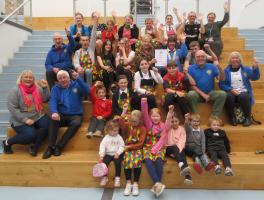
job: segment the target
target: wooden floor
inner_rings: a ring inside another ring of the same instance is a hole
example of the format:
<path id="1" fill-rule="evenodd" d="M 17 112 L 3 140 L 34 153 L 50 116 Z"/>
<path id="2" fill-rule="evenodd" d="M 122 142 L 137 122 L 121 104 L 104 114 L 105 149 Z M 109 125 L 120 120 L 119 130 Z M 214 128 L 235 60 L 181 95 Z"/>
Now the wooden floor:
<path id="1" fill-rule="evenodd" d="M 100 181 L 92 177 L 92 168 L 98 159 L 98 151 L 100 140 L 99 138 L 87 139 L 85 135 L 87 131 L 89 117 L 91 113 L 91 103 L 83 102 L 85 112 L 83 125 L 65 148 L 61 157 L 53 157 L 47 160 L 41 158 L 42 154 L 46 147 L 46 142 L 40 150 L 38 157 L 31 157 L 27 152 L 28 147 L 20 145 L 14 146 L 15 155 L 0 155 L 0 185 L 5 186 L 22 186 L 77 187 L 98 187 Z M 205 172 L 201 175 L 197 175 L 193 170 L 193 178 L 194 184 L 187 186 L 183 184 L 183 177 L 179 177 L 179 171 L 175 161 L 168 159 L 164 168 L 164 182 L 168 188 L 193 188 L 216 189 L 264 189 L 264 155 L 257 155 L 253 153 L 258 149 L 264 149 L 264 125 L 253 125 L 246 128 L 241 126 L 233 127 L 227 124 L 227 118 L 225 112 L 223 112 L 222 118 L 225 123 L 224 127 L 230 140 L 232 153 L 230 156 L 234 172 L 234 177 L 227 177 L 223 175 L 215 175 L 214 172 Z M 238 30 L 235 28 L 224 28 L 221 33 L 225 43 L 224 50 L 220 60 L 221 66 L 226 66 L 228 61 L 228 57 L 231 51 L 236 50 L 240 51 L 244 58 L 244 64 L 248 65 L 252 65 L 254 51 L 245 50 L 245 40 L 238 37 Z M 252 83 L 255 95 L 256 103 L 253 107 L 253 114 L 256 119 L 264 122 L 264 79 Z M 202 115 L 202 127 L 206 129 L 206 124 L 211 112 L 211 106 L 208 104 L 201 104 L 198 109 Z M 151 180 L 144 166 L 143 169 L 140 184 L 142 188 L 149 188 L 152 184 Z M 110 177 L 114 177 L 113 167 L 111 164 L 110 169 Z M 11 127 L 8 131 L 8 136 L 11 137 L 14 133 Z M 58 31 L 59 27 L 55 23 L 51 23 Z M 60 136 L 65 130 L 65 128 L 60 128 Z M 124 176 L 122 173 L 122 186 L 124 186 Z M 192 167 L 192 160 L 188 158 L 188 162 Z M 263 73 L 263 65 L 261 65 L 261 73 Z M 44 19 L 39 19 L 35 25 Z M 112 187 L 111 183 L 108 187 Z M 68 21 L 69 24 L 73 22 Z"/>

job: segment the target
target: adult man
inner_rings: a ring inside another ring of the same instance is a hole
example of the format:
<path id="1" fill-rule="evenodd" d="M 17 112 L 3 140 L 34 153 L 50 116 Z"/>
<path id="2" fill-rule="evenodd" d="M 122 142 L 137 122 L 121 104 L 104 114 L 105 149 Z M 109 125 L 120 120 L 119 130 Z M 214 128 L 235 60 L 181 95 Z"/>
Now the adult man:
<path id="1" fill-rule="evenodd" d="M 198 103 L 203 102 L 212 102 L 213 104 L 213 110 L 212 115 L 220 116 L 227 96 L 225 92 L 221 90 L 214 90 L 214 84 L 215 78 L 222 80 L 224 77 L 223 70 L 217 65 L 206 63 L 206 54 L 203 50 L 199 50 L 195 55 L 196 64 L 192 65 L 188 69 L 189 74 L 192 76 L 196 83 L 196 86 L 192 86 L 194 90 L 188 92 L 187 97 L 188 100 L 190 104 L 191 108 L 194 113 L 197 113 L 197 109 Z"/>
<path id="2" fill-rule="evenodd" d="M 63 43 L 63 39 L 62 35 L 58 32 L 54 33 L 53 38 L 54 44 L 48 53 L 47 56 L 45 63 L 46 73 L 46 78 L 50 89 L 52 88 L 56 80 L 56 76 L 59 71 L 62 70 L 70 71 L 72 67 L 71 57 L 75 46 L 75 42 L 73 38 L 70 34 L 70 33 L 69 29 L 65 28 L 65 31 L 70 44 L 67 44 L 67 45 Z"/>
<path id="3" fill-rule="evenodd" d="M 60 156 L 62 150 L 67 143 L 74 135 L 78 130 L 81 125 L 82 121 L 83 111 L 82 101 L 82 97 L 88 95 L 89 89 L 87 85 L 78 77 L 78 73 L 72 70 L 72 78 L 75 80 L 70 80 L 70 77 L 67 71 L 61 69 L 57 74 L 58 83 L 53 87 L 51 91 L 50 102 L 51 122 L 49 128 L 48 147 L 46 151 L 43 155 L 43 159 L 47 159 L 53 155 L 56 156 Z M 67 126 L 68 128 L 60 140 L 56 143 L 58 131 L 60 126 Z"/>

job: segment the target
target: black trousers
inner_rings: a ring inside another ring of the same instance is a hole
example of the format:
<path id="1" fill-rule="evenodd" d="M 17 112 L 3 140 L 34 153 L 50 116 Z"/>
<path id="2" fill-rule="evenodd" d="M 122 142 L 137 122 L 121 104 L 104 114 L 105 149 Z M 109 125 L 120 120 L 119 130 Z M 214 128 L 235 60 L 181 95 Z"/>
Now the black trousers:
<path id="1" fill-rule="evenodd" d="M 66 115 L 60 115 L 60 121 L 51 120 L 51 122 L 49 127 L 48 146 L 49 147 L 51 148 L 55 146 L 55 145 L 60 148 L 62 149 L 75 134 L 81 126 L 82 120 L 83 117 L 80 115 L 72 115 L 74 116 Z M 68 127 L 66 131 L 57 143 L 56 145 L 57 138 L 57 135 L 60 127 L 63 127 L 66 126 Z"/>
<path id="2" fill-rule="evenodd" d="M 217 165 L 219 164 L 218 159 L 220 158 L 223 162 L 223 164 L 225 168 L 227 167 L 231 167 L 231 163 L 227 152 L 224 150 L 219 151 L 213 150 L 209 150 L 208 153 L 211 159 L 211 161 L 212 161 Z"/>
<path id="3" fill-rule="evenodd" d="M 185 154 L 184 149 L 180 152 L 178 147 L 175 145 L 173 146 L 168 146 L 166 149 L 166 155 L 171 157 L 175 159 L 178 163 L 182 162 L 183 164 L 183 166 L 184 168 L 188 166 L 186 159 L 186 158 Z"/>
<path id="4" fill-rule="evenodd" d="M 174 94 L 168 93 L 170 94 L 166 94 L 165 99 L 165 105 L 167 110 L 170 105 L 174 105 L 176 103 L 178 104 L 181 111 L 184 116 L 186 113 L 190 113 L 191 110 L 187 99 L 185 97 L 181 97 L 177 96 L 175 98 Z"/>
<path id="5" fill-rule="evenodd" d="M 114 156 L 106 155 L 104 156 L 103 161 L 107 166 L 109 165 L 111 161 L 114 161 L 115 169 L 115 177 L 120 177 L 121 173 L 121 167 L 123 155 L 121 154 L 118 159 L 114 159 Z"/>
<path id="6" fill-rule="evenodd" d="M 251 114 L 251 105 L 250 96 L 247 92 L 243 92 L 236 96 L 230 92 L 228 92 L 227 95 L 226 104 L 225 102 L 226 110 L 231 121 L 235 116 L 234 111 L 234 109 L 237 104 L 239 104 L 244 113 L 246 118 L 250 118 Z"/>
<path id="7" fill-rule="evenodd" d="M 56 75 L 57 77 L 56 73 L 55 73 L 52 71 L 46 71 L 46 79 L 48 83 L 50 90 L 51 90 L 53 86 L 54 86 L 56 81 L 57 81 L 57 79 Z"/>
<path id="8" fill-rule="evenodd" d="M 106 86 L 107 91 L 112 84 L 113 84 L 116 79 L 116 76 L 114 72 L 108 72 L 105 70 L 104 71 L 103 69 L 102 78 L 105 88 Z"/>
<path id="9" fill-rule="evenodd" d="M 141 174 L 141 169 L 143 168 L 139 167 L 141 168 L 126 169 L 124 169 L 125 174 L 126 178 L 127 181 L 132 180 L 132 170 L 134 173 L 134 182 L 138 182 Z"/>

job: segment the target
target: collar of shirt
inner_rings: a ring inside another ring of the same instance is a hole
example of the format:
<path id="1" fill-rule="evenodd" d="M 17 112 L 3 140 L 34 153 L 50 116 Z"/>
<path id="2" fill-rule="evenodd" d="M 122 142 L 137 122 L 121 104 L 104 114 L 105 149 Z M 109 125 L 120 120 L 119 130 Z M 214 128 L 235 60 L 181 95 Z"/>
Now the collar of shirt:
<path id="1" fill-rule="evenodd" d="M 200 128 L 196 129 L 192 128 L 192 132 L 200 132 L 201 129 Z"/>
<path id="2" fill-rule="evenodd" d="M 120 94 L 122 94 L 124 91 L 127 95 L 128 91 L 128 89 L 126 88 L 125 90 L 121 90 L 120 88 L 119 93 Z"/>

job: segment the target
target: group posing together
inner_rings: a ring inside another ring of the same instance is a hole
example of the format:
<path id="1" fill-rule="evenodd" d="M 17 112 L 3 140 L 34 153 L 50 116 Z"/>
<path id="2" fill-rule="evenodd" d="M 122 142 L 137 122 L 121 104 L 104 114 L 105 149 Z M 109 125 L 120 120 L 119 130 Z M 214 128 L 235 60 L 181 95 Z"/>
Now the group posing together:
<path id="1" fill-rule="evenodd" d="M 116 188 L 120 186 L 121 163 L 123 163 L 125 175 L 127 181 L 124 195 L 139 195 L 138 183 L 140 176 L 143 161 L 154 185 L 150 190 L 158 197 L 163 191 L 165 186 L 162 182 L 162 176 L 164 161 L 166 155 L 176 160 L 185 183 L 192 183 L 191 171 L 187 164 L 185 155 L 191 156 L 194 161 L 193 167 L 197 173 L 201 174 L 203 166 L 208 171 L 214 168 L 217 175 L 222 171 L 217 159 L 222 159 L 225 169 L 225 175 L 229 176 L 233 175 L 229 158 L 230 147 L 226 133 L 220 129 L 222 109 L 225 105 L 230 122 L 234 126 L 238 124 L 235 113 L 235 108 L 239 106 L 244 114 L 243 126 L 251 126 L 251 108 L 254 102 L 253 93 L 250 80 L 258 80 L 260 76 L 258 64 L 255 60 L 252 67 L 243 66 L 240 52 L 231 52 L 227 67 L 222 71 L 218 60 L 223 47 L 221 36 L 221 29 L 228 20 L 229 16 L 227 2 L 224 6 L 225 11 L 224 20 L 215 22 L 216 15 L 212 12 L 207 15 L 208 23 L 203 25 L 202 15 L 191 12 L 187 15 L 180 16 L 176 8 L 172 9 L 180 23 L 174 26 L 172 14 L 165 17 L 166 24 L 159 24 L 156 20 L 146 19 L 145 26 L 140 29 L 134 24 L 132 15 L 126 15 L 124 25 L 118 29 L 116 22 L 116 15 L 113 11 L 113 20 L 108 20 L 106 24 L 98 24 L 99 16 L 97 12 L 92 12 L 93 25 L 89 27 L 83 25 L 83 16 L 80 12 L 76 14 L 76 23 L 65 30 L 69 43 L 64 45 L 61 33 L 55 33 L 53 37 L 54 44 L 48 53 L 45 64 L 46 70 L 46 80 L 36 81 L 34 75 L 30 70 L 26 70 L 21 73 L 17 81 L 17 86 L 10 91 L 8 97 L 8 108 L 11 114 L 10 124 L 17 134 L 3 142 L 4 152 L 8 154 L 13 153 L 12 144 L 30 144 L 29 153 L 35 157 L 41 144 L 48 136 L 48 146 L 43 155 L 43 159 L 49 159 L 52 155 L 60 156 L 64 147 L 77 132 L 83 122 L 83 100 L 91 100 L 93 107 L 87 134 L 87 138 L 98 137 L 104 137 L 100 145 L 99 160 L 107 165 L 114 160 L 116 174 L 114 184 Z M 200 116 L 198 112 L 198 106 L 201 102 L 213 104 L 212 115 L 209 120 L 209 128 L 203 131 L 200 125 Z M 167 53 L 167 66 L 156 66 L 155 49 L 165 49 Z M 180 116 L 175 113 L 176 104 L 185 120 L 184 127 L 180 126 Z M 63 126 L 68 127 L 62 137 L 57 141 L 58 129 Z M 43 102 L 49 102 L 49 117 L 44 111 Z M 108 181 L 108 176 L 103 176 L 99 185 L 105 186 Z M 163 111 L 169 111 L 165 122 L 161 121 Z M 164 92 L 157 91 L 157 84 L 163 84 Z M 220 90 L 215 90 L 215 79 L 218 79 Z"/>

